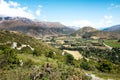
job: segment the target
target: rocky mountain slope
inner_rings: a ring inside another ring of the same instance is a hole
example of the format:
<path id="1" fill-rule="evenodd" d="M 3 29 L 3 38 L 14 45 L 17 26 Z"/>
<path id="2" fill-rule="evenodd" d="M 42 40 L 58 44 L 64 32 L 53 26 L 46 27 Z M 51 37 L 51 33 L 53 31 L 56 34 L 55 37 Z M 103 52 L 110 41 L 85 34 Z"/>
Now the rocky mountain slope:
<path id="1" fill-rule="evenodd" d="M 27 34 L 31 36 L 38 37 L 55 36 L 66 34 L 68 34 L 74 31 L 74 29 L 68 27 L 58 22 L 48 22 L 40 21 L 42 22 L 38 21 L 33 21 L 29 19 L 20 17 L 0 17 L 0 29 L 10 30 L 19 31 L 23 33 Z"/>

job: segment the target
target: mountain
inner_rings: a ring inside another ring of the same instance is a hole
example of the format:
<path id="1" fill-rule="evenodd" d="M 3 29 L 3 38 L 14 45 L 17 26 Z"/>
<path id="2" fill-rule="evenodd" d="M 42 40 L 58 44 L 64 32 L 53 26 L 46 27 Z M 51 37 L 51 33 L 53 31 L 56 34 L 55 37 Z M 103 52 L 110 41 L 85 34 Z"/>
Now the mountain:
<path id="1" fill-rule="evenodd" d="M 104 31 L 115 32 L 120 34 L 120 24 L 118 25 L 116 25 L 103 29 Z"/>
<path id="2" fill-rule="evenodd" d="M 38 21 L 34 21 L 26 18 L 18 17 L 0 17 L 0 29 L 10 30 L 19 31 L 26 34 L 31 35 L 29 36 L 40 37 L 55 36 L 66 34 L 68 34 L 74 31 L 74 29 L 68 27 L 58 22 L 50 22 L 40 21 L 42 22 Z"/>
<path id="3" fill-rule="evenodd" d="M 75 36 L 77 36 L 83 38 L 95 38 L 100 39 L 98 38 L 112 39 L 116 39 L 120 38 L 120 34 L 115 33 L 111 32 L 101 31 L 91 27 L 88 26 L 86 27 L 81 28 L 75 32 L 70 35 Z"/>

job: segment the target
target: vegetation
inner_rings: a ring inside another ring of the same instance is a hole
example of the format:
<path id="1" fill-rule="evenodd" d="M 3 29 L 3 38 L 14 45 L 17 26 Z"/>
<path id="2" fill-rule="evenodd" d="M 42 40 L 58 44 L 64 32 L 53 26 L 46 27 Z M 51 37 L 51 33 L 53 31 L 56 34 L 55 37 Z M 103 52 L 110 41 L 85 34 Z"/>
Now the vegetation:
<path id="1" fill-rule="evenodd" d="M 119 40 L 104 40 L 105 44 L 106 44 L 114 48 L 120 48 L 120 45 Z"/>
<path id="2" fill-rule="evenodd" d="M 40 40 L 35 39 L 31 37 L 29 37 L 20 33 L 16 33 L 7 31 L 0 31 L 0 68 L 0 79 L 3 80 L 31 80 L 35 79 L 48 80 L 64 80 L 68 79 L 68 80 L 72 79 L 81 80 L 90 80 L 90 77 L 86 76 L 84 72 L 81 70 L 79 66 L 78 67 L 76 66 L 75 65 L 77 61 L 70 55 L 69 54 L 61 55 L 62 51 L 55 48 L 51 46 L 46 44 Z M 18 48 L 23 45 L 23 44 L 31 46 L 35 50 L 31 50 L 31 48 L 27 46 L 23 48 L 20 50 L 16 49 Z M 17 47 L 13 48 L 13 42 L 14 42 L 18 43 Z"/>

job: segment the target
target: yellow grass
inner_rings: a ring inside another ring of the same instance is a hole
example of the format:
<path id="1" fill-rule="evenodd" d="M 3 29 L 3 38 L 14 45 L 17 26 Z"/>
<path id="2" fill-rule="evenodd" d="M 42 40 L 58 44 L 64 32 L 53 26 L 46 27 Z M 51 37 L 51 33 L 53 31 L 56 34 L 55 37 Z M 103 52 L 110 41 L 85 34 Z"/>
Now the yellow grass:
<path id="1" fill-rule="evenodd" d="M 77 60 L 83 58 L 83 57 L 79 52 L 79 51 L 66 50 L 63 50 L 66 52 L 72 55 L 73 55 L 73 57 Z"/>

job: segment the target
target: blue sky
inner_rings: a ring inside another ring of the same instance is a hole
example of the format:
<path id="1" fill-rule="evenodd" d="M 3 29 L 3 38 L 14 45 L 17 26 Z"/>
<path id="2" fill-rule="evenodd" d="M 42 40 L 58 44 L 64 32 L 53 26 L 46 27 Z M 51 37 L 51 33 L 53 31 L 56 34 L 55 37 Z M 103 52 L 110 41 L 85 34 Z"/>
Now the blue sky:
<path id="1" fill-rule="evenodd" d="M 102 28 L 108 27 L 113 25 L 120 24 L 120 0 L 0 0 L 0 16 L 17 16 L 26 17 L 32 19 L 36 19 L 42 21 L 59 22 L 63 23 L 64 25 L 73 26 L 81 27 L 86 26 L 92 26 L 99 29 Z M 4 10 L 3 8 L 4 6 Z"/>

